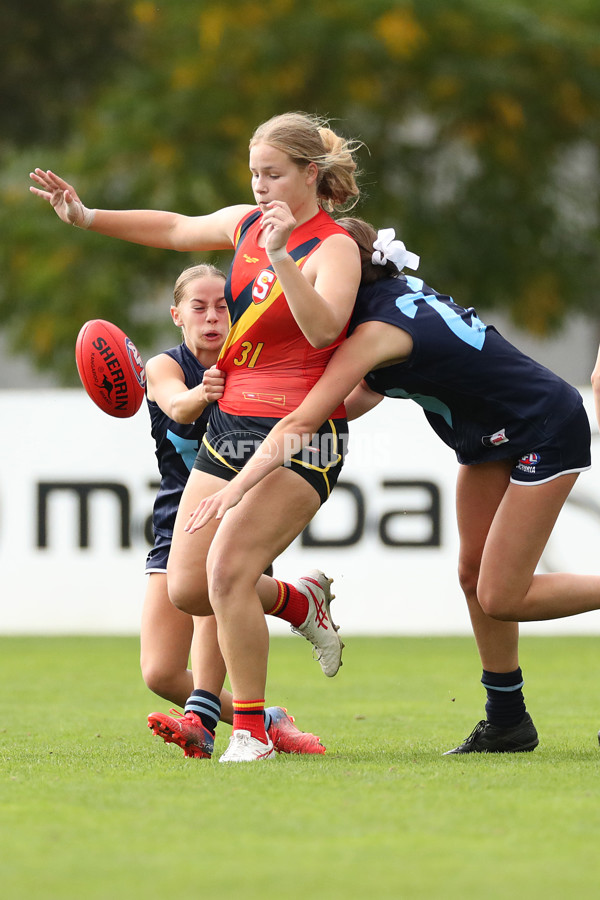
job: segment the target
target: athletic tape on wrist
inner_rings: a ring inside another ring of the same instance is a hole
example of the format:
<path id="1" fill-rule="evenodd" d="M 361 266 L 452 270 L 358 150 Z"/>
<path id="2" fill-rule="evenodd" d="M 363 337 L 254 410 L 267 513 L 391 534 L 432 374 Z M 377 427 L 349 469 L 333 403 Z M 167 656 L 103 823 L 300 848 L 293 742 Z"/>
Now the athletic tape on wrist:
<path id="1" fill-rule="evenodd" d="M 267 254 L 269 259 L 271 263 L 276 263 L 283 260 L 288 256 L 288 252 L 286 247 L 282 247 L 271 251 L 267 249 Z"/>
<path id="2" fill-rule="evenodd" d="M 89 209 L 80 203 L 81 211 L 81 215 L 82 217 L 81 222 L 74 221 L 73 224 L 74 226 L 85 230 L 89 229 L 94 220 L 96 209 Z"/>

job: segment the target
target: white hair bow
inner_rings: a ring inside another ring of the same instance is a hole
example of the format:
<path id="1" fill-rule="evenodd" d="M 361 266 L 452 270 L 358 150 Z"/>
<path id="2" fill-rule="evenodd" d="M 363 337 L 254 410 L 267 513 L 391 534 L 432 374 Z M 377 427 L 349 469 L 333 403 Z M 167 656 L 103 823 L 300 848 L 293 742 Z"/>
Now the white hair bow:
<path id="1" fill-rule="evenodd" d="M 372 255 L 372 263 L 375 265 L 384 265 L 389 261 L 393 262 L 399 271 L 406 266 L 414 270 L 418 269 L 421 257 L 407 250 L 403 242 L 395 239 L 395 233 L 394 229 L 379 229 L 377 239 L 373 245 L 374 251 Z"/>

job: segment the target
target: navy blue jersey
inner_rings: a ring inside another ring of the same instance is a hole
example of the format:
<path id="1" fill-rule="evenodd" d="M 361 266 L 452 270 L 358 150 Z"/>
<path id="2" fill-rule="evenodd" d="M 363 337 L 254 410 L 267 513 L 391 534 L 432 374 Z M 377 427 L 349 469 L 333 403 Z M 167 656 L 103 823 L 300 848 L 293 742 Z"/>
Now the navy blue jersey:
<path id="1" fill-rule="evenodd" d="M 455 451 L 459 462 L 468 464 L 519 456 L 549 440 L 582 402 L 579 392 L 551 371 L 524 354 L 501 336 L 494 327 L 485 325 L 472 309 L 461 308 L 450 297 L 436 292 L 415 276 L 403 275 L 360 287 L 349 330 L 353 331 L 361 323 L 374 320 L 390 324 L 410 333 L 414 348 L 408 361 L 369 372 L 365 380 L 372 390 L 385 396 L 412 399 L 421 405 L 430 424 L 441 439 Z"/>
<path id="2" fill-rule="evenodd" d="M 151 421 L 151 432 L 156 444 L 156 454 L 160 475 L 160 484 L 153 508 L 153 527 L 155 535 L 171 538 L 179 502 L 207 426 L 210 410 L 210 404 L 193 424 L 180 424 L 169 418 L 155 402 L 147 400 Z M 201 383 L 205 369 L 196 358 L 186 345 L 183 343 L 177 347 L 164 352 L 178 363 L 182 370 L 186 386 L 191 389 Z"/>

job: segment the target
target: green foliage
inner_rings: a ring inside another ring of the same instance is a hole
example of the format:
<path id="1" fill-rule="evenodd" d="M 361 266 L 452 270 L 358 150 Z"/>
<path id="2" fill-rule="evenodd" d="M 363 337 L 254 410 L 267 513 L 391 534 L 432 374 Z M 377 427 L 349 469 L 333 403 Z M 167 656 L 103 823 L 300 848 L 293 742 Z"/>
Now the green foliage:
<path id="1" fill-rule="evenodd" d="M 484 700 L 474 642 L 469 638 L 346 639 L 346 663 L 336 679 L 324 679 L 305 642 L 290 637 L 273 639 L 269 670 L 269 699 L 287 705 L 301 727 L 317 730 L 328 749 L 324 757 L 279 757 L 263 764 L 224 766 L 215 761 L 185 760 L 180 749 L 151 736 L 145 724 L 148 711 L 167 707 L 144 688 L 138 670 L 138 642 L 133 638 L 5 638 L 0 639 L 0 676 L 7 687 L 0 698 L 3 727 L 0 737 L 0 825 L 3 837 L 0 873 L 4 896 L 13 900 L 104 900 L 111 896 L 154 899 L 185 894 L 254 900 L 268 893 L 296 899 L 358 900 L 366 895 L 383 900 L 460 900 L 482 885 L 489 900 L 504 900 L 510 893 L 536 900 L 597 897 L 599 806 L 597 720 L 588 688 L 600 678 L 597 638 L 524 638 L 521 646 L 529 708 L 540 733 L 540 746 L 531 754 L 444 757 L 440 754 L 466 736 L 481 714 Z M 216 732 L 218 753 L 226 746 L 229 728 L 221 725 Z"/>
<path id="2" fill-rule="evenodd" d="M 4 5 L 0 38 L 0 57 L 2 61 L 2 101 L 0 105 L 0 144 L 26 147 L 41 141 L 58 142 L 64 130 L 71 126 L 74 116 L 92 100 L 99 88 L 113 80 L 113 69 L 129 58 L 134 38 L 133 23 L 129 15 L 128 5 L 116 0 L 24 0 L 24 2 Z"/>
<path id="3" fill-rule="evenodd" d="M 508 307 L 517 323 L 541 335 L 559 326 L 570 308 L 599 314 L 595 292 L 600 272 L 598 237 L 600 85 L 600 6 L 590 1 L 527 0 L 495 4 L 482 0 L 404 2 L 400 0 L 253 0 L 156 3 L 130 0 L 120 3 L 114 30 L 102 19 L 94 47 L 84 16 L 62 21 L 72 48 L 85 28 L 90 69 L 99 77 L 86 83 L 85 66 L 75 59 L 66 68 L 83 87 L 62 98 L 66 56 L 46 61 L 41 83 L 25 83 L 27 98 L 48 96 L 59 111 L 60 133 L 32 125 L 30 113 L 4 143 L 0 222 L 4 279 L 0 292 L 0 310 L 14 346 L 27 351 L 39 364 L 73 380 L 72 346 L 82 321 L 97 316 L 116 319 L 143 347 L 164 328 L 171 284 L 182 267 L 194 260 L 65 229 L 26 189 L 27 167 L 49 167 L 75 183 L 88 207 L 161 207 L 197 215 L 230 203 L 251 201 L 247 161 L 248 140 L 256 124 L 276 113 L 297 108 L 331 117 L 335 128 L 366 143 L 361 155 L 363 199 L 356 212 L 379 226 L 394 226 L 409 247 L 422 255 L 421 276 L 465 305 Z M 148 297 L 163 297 L 163 312 L 144 317 L 140 311 Z M 91 4 L 54 0 L 63 10 Z M 34 18 L 19 6 L 22 23 Z"/>

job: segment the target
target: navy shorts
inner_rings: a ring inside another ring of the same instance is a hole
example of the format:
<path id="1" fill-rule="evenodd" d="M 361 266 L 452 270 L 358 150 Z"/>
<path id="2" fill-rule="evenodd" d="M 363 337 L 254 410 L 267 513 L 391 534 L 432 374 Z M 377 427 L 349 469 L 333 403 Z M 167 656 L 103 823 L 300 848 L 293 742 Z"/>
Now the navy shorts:
<path id="1" fill-rule="evenodd" d="M 146 574 L 161 573 L 166 574 L 167 570 L 167 565 L 172 541 L 172 537 L 156 534 L 155 537 L 155 542 L 147 557 L 145 570 Z M 271 565 L 265 570 L 264 575 L 273 576 L 273 566 Z"/>
<path id="2" fill-rule="evenodd" d="M 155 534 L 155 540 L 154 545 L 148 554 L 145 568 L 146 574 L 157 573 L 166 573 L 168 559 L 172 541 L 172 536 L 167 536 L 159 534 Z"/>
<path id="3" fill-rule="evenodd" d="M 194 464 L 194 468 L 229 481 L 240 471 L 278 420 L 271 418 L 245 417 L 228 414 L 215 407 L 211 413 L 209 424 Z M 348 436 L 348 423 L 345 419 L 328 419 L 315 435 L 309 446 L 293 456 L 286 466 L 306 480 L 318 493 L 321 504 L 327 499 L 336 483 L 342 468 L 347 448 Z"/>
<path id="4" fill-rule="evenodd" d="M 545 483 L 565 474 L 581 472 L 591 468 L 591 437 L 589 420 L 584 407 L 580 405 L 571 416 L 564 421 L 559 432 L 543 443 L 532 448 L 518 459 L 511 472 L 510 482 L 522 485 L 532 485 Z"/>

